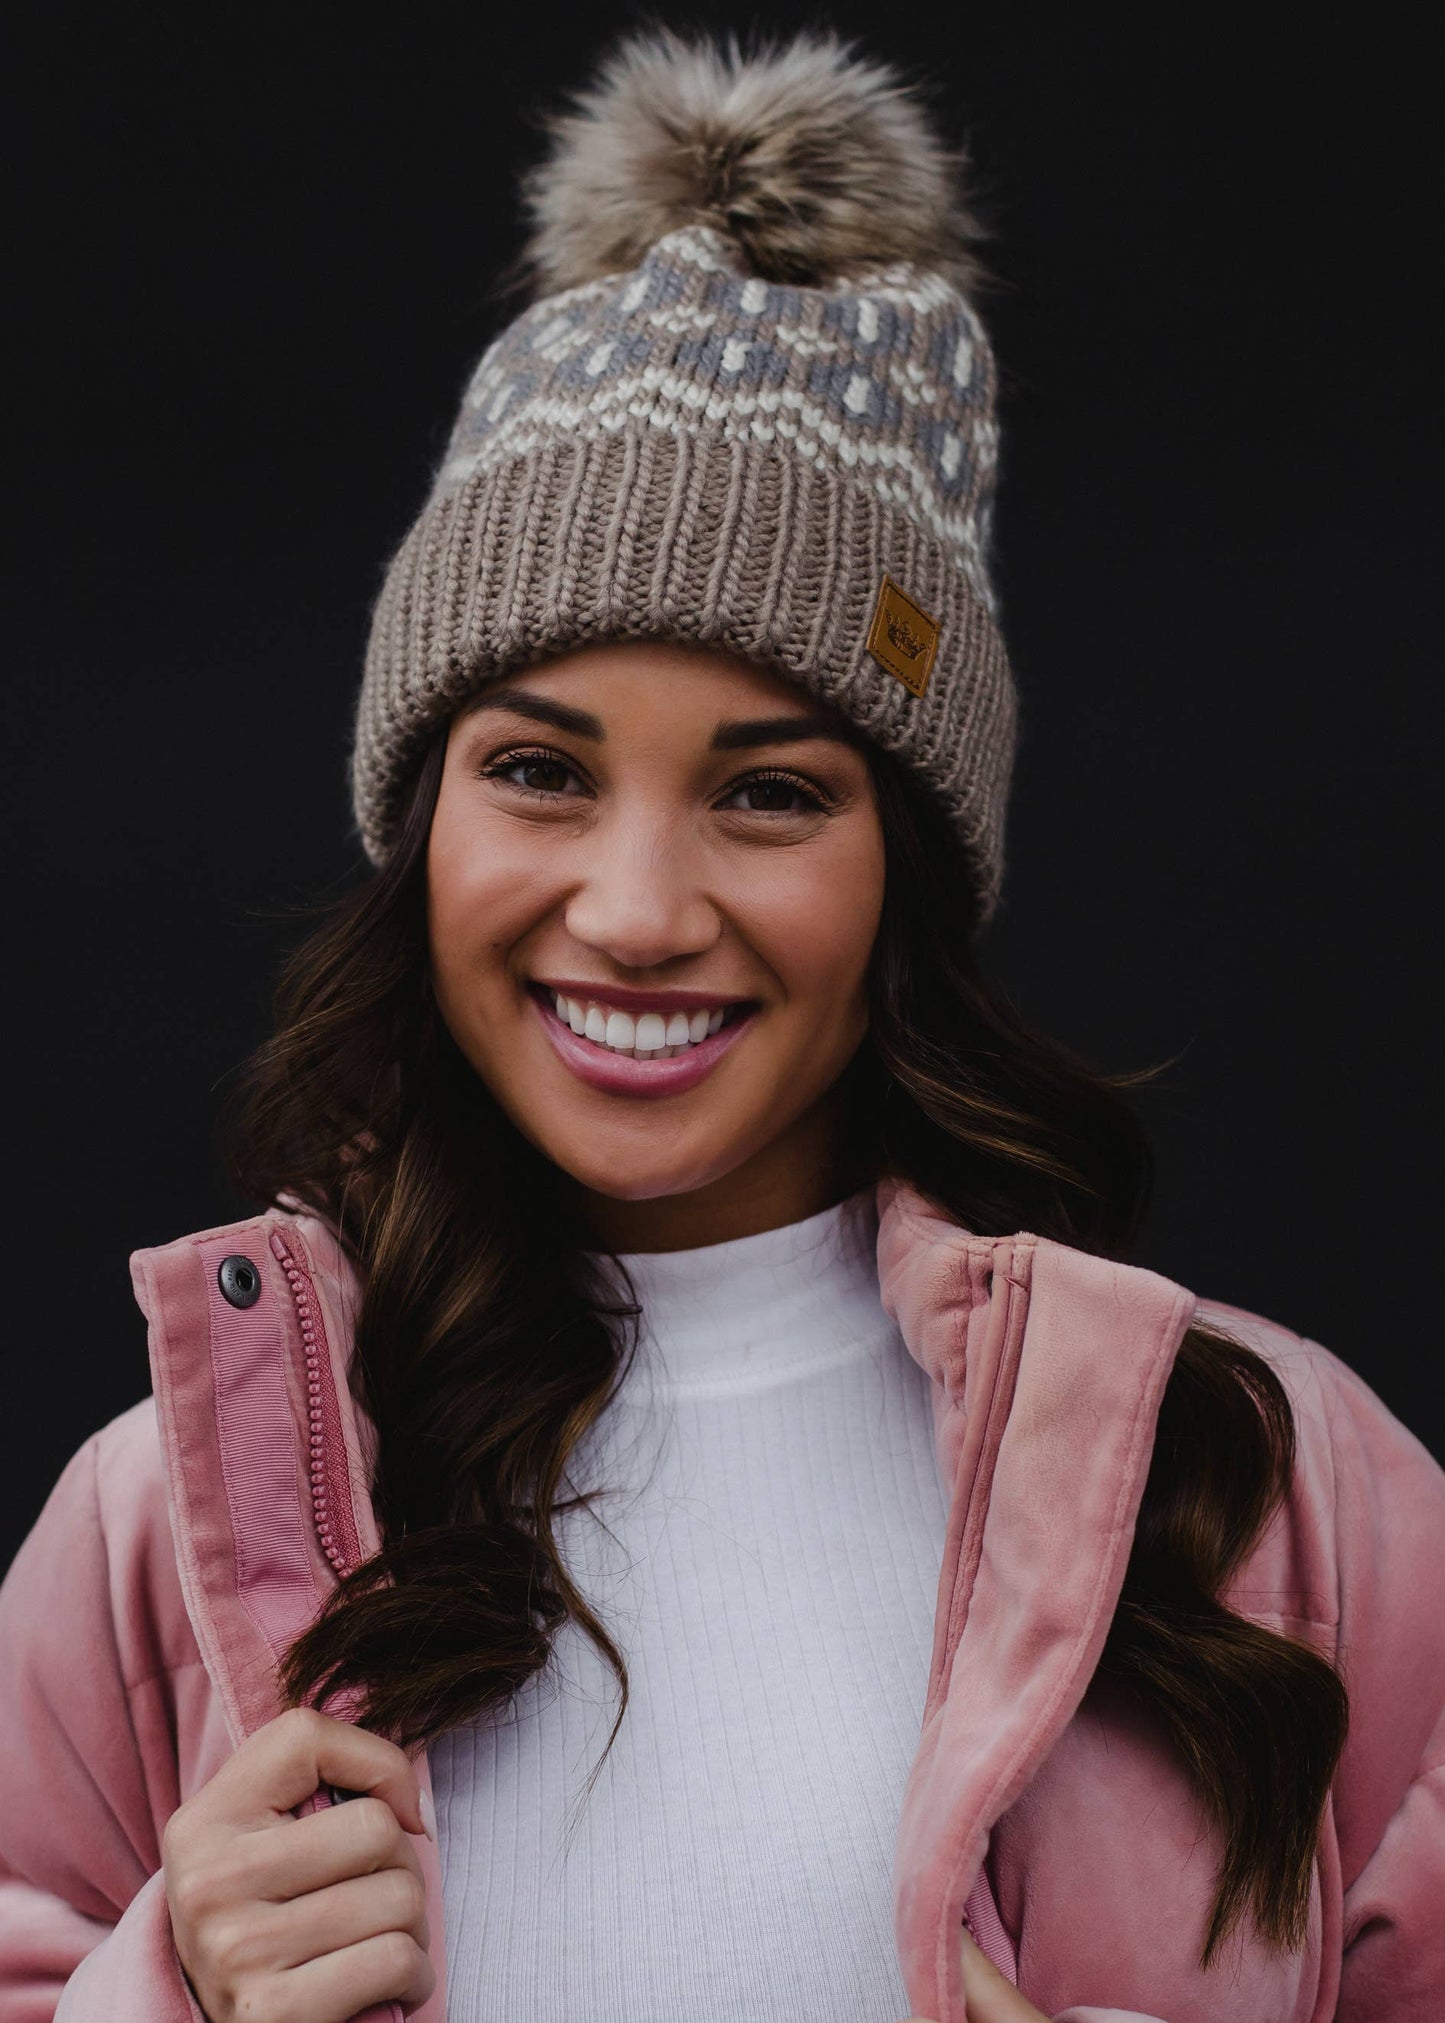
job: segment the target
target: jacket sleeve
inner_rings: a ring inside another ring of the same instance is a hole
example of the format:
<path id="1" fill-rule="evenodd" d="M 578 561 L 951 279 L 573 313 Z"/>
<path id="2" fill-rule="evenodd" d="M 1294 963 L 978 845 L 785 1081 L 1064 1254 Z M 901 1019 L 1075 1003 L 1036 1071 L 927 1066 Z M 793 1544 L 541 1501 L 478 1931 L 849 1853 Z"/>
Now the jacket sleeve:
<path id="1" fill-rule="evenodd" d="M 1343 1891 L 1343 1959 L 1337 2023 L 1436 2023 L 1445 2013 L 1445 1602 L 1445 1470 L 1358 1376 L 1331 1356 L 1334 1387 L 1331 1403 L 1340 1581 L 1340 1662 L 1351 1700 L 1351 1730 L 1333 1792 Z"/>
<path id="2" fill-rule="evenodd" d="M 1350 1732 L 1332 1790 L 1343 1902 L 1339 1993 L 1333 2023 L 1439 2023 L 1445 2016 L 1445 1583 L 1445 1470 L 1364 1381 L 1330 1352 L 1311 1342 L 1308 1346 L 1328 1424 L 1333 1493 L 1331 1552 L 1338 1570 L 1339 1662 L 1350 1697 Z M 1060 2011 L 1052 2023 L 1168 2023 L 1129 2011 L 1085 2005 Z"/>
<path id="3" fill-rule="evenodd" d="M 1354 1934 L 1346 1946 L 1339 2023 L 1436 2023 L 1445 2012 L 1445 1723 L 1436 1726 L 1419 1771 L 1379 1843 L 1345 1897 L 1346 1931 Z M 1444 1566 L 1436 1574 L 1437 1585 L 1445 1574 Z"/>
<path id="4" fill-rule="evenodd" d="M 169 1605 L 164 1582 L 176 1580 L 160 1482 L 147 1457 L 155 1423 L 148 1403 L 90 1440 L 67 1467 L 0 1588 L 0 2023 L 204 2023 L 176 1959 L 160 1869 L 160 1834 L 180 1795 L 181 1755 L 207 1721 L 204 1674 L 181 1606 Z"/>

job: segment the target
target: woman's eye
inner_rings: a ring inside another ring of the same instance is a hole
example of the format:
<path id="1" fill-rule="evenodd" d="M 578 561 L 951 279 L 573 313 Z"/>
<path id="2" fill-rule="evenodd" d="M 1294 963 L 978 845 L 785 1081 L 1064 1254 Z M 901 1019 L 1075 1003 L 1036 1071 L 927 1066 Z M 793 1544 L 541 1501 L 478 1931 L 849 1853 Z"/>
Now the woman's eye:
<path id="1" fill-rule="evenodd" d="M 566 782 L 576 777 L 573 768 L 555 755 L 543 753 L 528 753 L 504 757 L 486 768 L 486 777 L 503 779 L 528 791 L 556 797 L 566 792 Z"/>
<path id="2" fill-rule="evenodd" d="M 817 792 L 800 779 L 786 774 L 757 774 L 737 783 L 730 791 L 730 801 L 736 806 L 735 796 L 743 796 L 742 809 L 749 812 L 786 813 L 822 811 L 824 804 Z"/>

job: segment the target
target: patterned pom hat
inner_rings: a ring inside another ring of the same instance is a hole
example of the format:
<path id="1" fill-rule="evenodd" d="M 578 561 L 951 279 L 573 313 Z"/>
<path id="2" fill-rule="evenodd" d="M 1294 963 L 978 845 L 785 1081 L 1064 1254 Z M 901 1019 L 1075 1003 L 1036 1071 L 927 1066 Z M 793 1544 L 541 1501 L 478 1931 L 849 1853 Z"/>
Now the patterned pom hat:
<path id="1" fill-rule="evenodd" d="M 971 301 L 978 230 L 959 200 L 959 158 L 945 151 L 891 71 L 859 60 L 832 38 L 808 36 L 758 56 L 660 33 L 624 43 L 552 133 L 552 154 L 528 183 L 536 298 L 484 353 L 469 383 L 428 501 L 390 563 L 374 613 L 351 758 L 355 816 L 369 857 L 385 861 L 419 760 L 436 729 L 486 679 L 590 639 L 645 637 L 708 643 L 770 666 L 829 703 L 916 773 L 939 798 L 968 852 L 977 920 L 993 912 L 1001 878 L 1004 810 L 1015 739 L 1015 696 L 986 567 L 997 443 L 993 354 Z"/>

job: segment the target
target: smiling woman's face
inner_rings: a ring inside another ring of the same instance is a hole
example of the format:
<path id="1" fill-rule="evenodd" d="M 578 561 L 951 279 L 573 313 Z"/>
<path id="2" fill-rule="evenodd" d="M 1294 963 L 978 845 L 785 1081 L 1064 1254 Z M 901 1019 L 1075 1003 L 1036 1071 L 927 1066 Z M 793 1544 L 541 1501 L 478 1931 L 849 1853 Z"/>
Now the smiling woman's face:
<path id="1" fill-rule="evenodd" d="M 428 851 L 429 934 L 437 1003 L 459 1048 L 519 1129 L 585 1190 L 604 1241 L 638 1250 L 709 1242 L 814 1212 L 837 1197 L 830 1163 L 840 1139 L 834 1087 L 867 1028 L 866 970 L 882 904 L 885 850 L 866 757 L 846 722 L 785 679 L 721 652 L 649 642 L 591 644 L 489 684 L 452 723 Z"/>

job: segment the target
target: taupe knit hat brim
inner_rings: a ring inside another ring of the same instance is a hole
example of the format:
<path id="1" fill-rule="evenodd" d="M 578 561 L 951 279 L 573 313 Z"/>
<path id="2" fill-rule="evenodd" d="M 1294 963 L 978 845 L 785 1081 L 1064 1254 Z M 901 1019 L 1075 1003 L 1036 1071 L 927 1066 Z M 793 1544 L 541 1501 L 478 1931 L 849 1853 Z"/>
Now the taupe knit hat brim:
<path id="1" fill-rule="evenodd" d="M 942 803 L 970 857 L 980 920 L 993 911 L 1001 875 L 1004 796 L 1015 736 L 1014 693 L 1001 638 L 955 554 L 908 515 L 834 469 L 721 433 L 678 433 L 640 421 L 589 439 L 560 434 L 433 497 L 393 559 L 372 622 L 352 778 L 366 851 L 379 864 L 389 852 L 421 754 L 439 724 L 487 678 L 593 639 L 660 638 L 711 645 L 774 668 L 838 708 L 871 738 L 916 771 Z M 940 644 L 926 692 L 918 697 L 872 658 L 865 643 L 885 572 L 938 623 Z"/>

